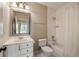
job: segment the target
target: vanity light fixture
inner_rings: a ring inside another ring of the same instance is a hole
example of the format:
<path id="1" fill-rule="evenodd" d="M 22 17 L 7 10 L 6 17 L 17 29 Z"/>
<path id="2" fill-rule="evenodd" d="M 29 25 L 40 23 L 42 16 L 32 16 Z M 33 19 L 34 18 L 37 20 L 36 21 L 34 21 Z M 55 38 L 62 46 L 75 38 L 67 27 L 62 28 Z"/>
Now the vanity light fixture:
<path id="1" fill-rule="evenodd" d="M 12 4 L 13 7 L 17 7 L 17 5 L 14 1 Z"/>
<path id="2" fill-rule="evenodd" d="M 31 8 L 27 5 L 26 4 L 25 9 L 29 9 Z"/>
<path id="3" fill-rule="evenodd" d="M 13 2 L 12 5 L 12 7 L 24 9 L 28 10 L 26 9 L 30 9 L 30 8 L 28 4 L 29 3 L 23 2 Z"/>
<path id="4" fill-rule="evenodd" d="M 23 8 L 23 4 L 21 2 L 19 5 L 20 8 Z"/>

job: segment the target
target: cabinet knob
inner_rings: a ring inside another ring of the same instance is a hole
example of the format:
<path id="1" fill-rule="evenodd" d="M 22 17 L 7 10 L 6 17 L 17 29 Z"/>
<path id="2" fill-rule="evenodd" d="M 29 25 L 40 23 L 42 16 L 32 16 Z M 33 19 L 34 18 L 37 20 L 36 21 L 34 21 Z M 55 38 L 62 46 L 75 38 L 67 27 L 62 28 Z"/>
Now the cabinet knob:
<path id="1" fill-rule="evenodd" d="M 29 46 L 28 43 L 27 46 Z"/>
<path id="2" fill-rule="evenodd" d="M 19 46 L 19 51 L 20 49 L 20 44 Z"/>
<path id="3" fill-rule="evenodd" d="M 27 52 L 29 51 L 28 49 Z"/>

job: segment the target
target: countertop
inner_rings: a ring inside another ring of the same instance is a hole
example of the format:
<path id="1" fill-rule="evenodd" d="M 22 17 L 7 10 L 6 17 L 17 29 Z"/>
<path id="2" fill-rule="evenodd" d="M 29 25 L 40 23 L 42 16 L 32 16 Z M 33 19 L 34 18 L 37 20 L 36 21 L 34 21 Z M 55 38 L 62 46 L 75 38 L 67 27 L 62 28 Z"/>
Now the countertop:
<path id="1" fill-rule="evenodd" d="M 7 45 L 18 44 L 28 42 L 33 42 L 34 44 L 34 40 L 29 36 L 19 36 L 23 38 L 24 39 L 19 39 L 19 37 L 10 37 L 8 41 L 3 44 L 3 46 Z"/>

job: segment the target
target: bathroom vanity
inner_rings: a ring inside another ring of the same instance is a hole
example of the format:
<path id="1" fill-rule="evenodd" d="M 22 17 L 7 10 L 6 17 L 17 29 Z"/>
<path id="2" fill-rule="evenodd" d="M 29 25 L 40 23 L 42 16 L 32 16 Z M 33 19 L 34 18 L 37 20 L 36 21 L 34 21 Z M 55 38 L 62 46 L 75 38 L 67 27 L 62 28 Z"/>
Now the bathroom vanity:
<path id="1" fill-rule="evenodd" d="M 33 44 L 34 42 L 30 35 L 30 31 L 31 33 L 30 29 L 31 25 L 30 27 L 31 19 L 31 14 L 26 12 L 24 12 L 18 9 L 15 9 L 10 6 L 10 12 L 9 10 L 10 16 L 10 20 L 9 24 L 10 22 L 9 26 L 10 24 L 9 28 L 10 26 L 9 30 L 10 30 L 9 36 L 9 40 L 2 45 L 5 47 L 6 47 L 6 51 L 4 53 L 4 57 L 32 57 L 33 55 Z"/>
<path id="2" fill-rule="evenodd" d="M 24 36 L 20 37 L 21 36 L 17 37 L 10 37 L 8 41 L 3 44 L 3 46 L 5 46 L 7 48 L 4 54 L 4 57 L 33 57 L 33 43 L 34 43 L 33 39 L 29 36 Z"/>

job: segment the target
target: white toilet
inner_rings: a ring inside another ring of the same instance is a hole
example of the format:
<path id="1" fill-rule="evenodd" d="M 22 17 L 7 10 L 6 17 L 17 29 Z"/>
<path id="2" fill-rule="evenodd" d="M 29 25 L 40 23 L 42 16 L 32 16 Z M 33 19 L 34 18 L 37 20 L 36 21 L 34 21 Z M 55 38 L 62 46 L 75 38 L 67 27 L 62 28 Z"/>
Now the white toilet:
<path id="1" fill-rule="evenodd" d="M 44 55 L 48 57 L 51 57 L 53 53 L 53 49 L 51 47 L 47 46 L 46 45 L 46 39 L 39 39 L 39 46 L 40 46 L 42 50 Z"/>

